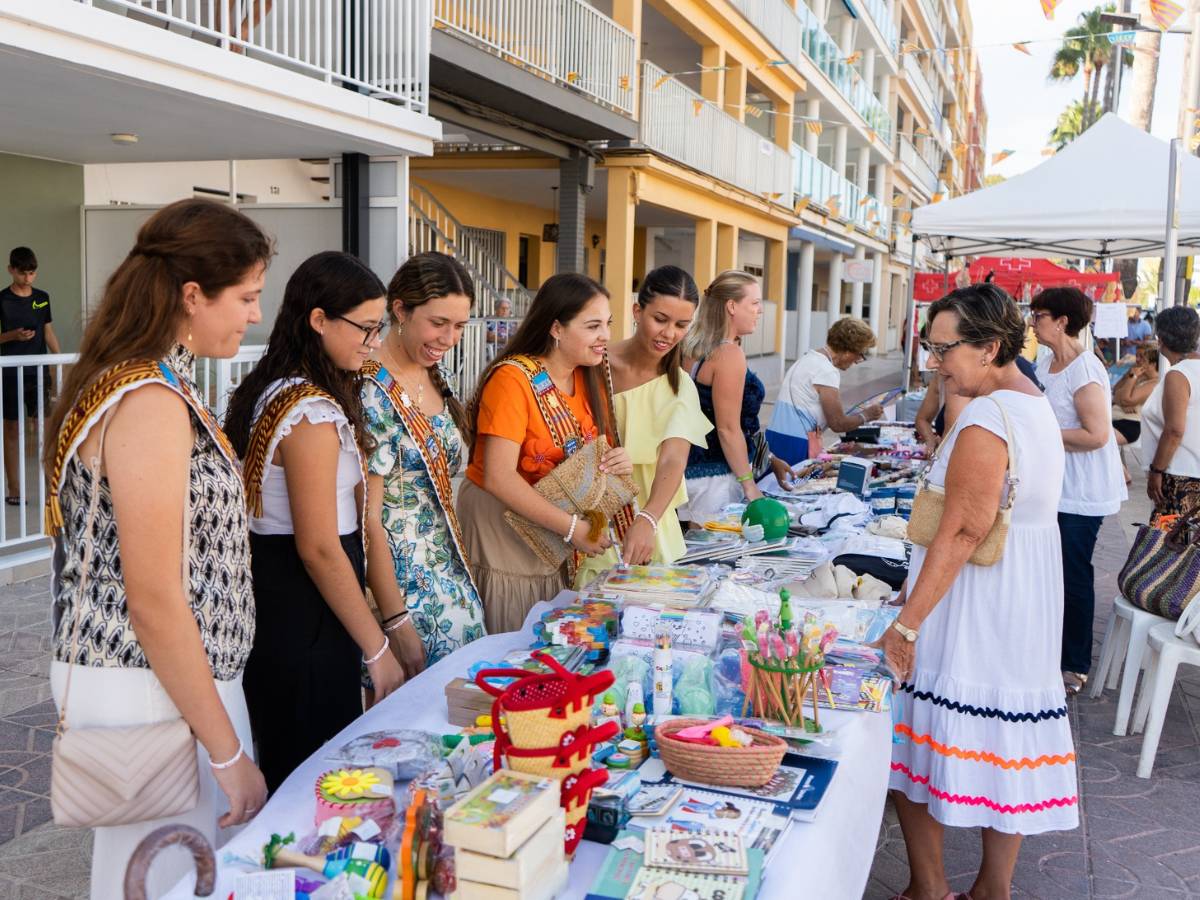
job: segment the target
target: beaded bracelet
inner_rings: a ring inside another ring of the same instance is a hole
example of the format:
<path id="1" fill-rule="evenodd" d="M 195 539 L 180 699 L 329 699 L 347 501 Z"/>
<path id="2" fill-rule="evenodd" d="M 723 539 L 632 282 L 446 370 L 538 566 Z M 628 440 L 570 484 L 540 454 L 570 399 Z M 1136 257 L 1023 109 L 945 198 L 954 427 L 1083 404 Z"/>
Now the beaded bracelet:
<path id="1" fill-rule="evenodd" d="M 567 534 L 563 539 L 564 543 L 569 544 L 571 543 L 579 520 L 579 516 L 573 513 L 570 527 Z"/>
<path id="2" fill-rule="evenodd" d="M 230 768 L 239 761 L 244 754 L 244 744 L 239 740 L 237 752 L 227 761 L 222 763 L 213 762 L 210 758 L 209 764 L 212 769 L 217 770 L 225 770 Z"/>
<path id="3" fill-rule="evenodd" d="M 389 649 L 390 643 L 385 633 L 384 642 L 380 650 L 375 655 L 370 658 L 364 657 L 364 662 L 368 666 L 380 660 Z"/>
<path id="4" fill-rule="evenodd" d="M 650 522 L 654 534 L 656 535 L 658 531 L 659 525 L 657 518 L 652 514 L 646 510 L 639 510 L 634 518 L 643 518 Z"/>

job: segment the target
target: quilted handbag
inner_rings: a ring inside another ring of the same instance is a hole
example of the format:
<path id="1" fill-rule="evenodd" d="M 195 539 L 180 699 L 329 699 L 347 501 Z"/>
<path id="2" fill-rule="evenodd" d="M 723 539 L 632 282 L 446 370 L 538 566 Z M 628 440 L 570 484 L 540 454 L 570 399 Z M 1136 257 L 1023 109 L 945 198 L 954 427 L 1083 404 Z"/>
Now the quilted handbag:
<path id="1" fill-rule="evenodd" d="M 82 603 L 76 602 L 67 678 L 52 753 L 50 802 L 55 824 L 72 827 L 97 827 L 130 824 L 180 815 L 193 809 L 199 800 L 199 776 L 195 737 L 183 717 L 159 723 L 121 727 L 67 727 L 66 722 L 71 675 L 77 652 Z M 78 597 L 83 598 L 94 545 L 92 534 L 100 490 L 93 490 L 88 513 Z M 185 491 L 183 572 L 186 594 L 190 514 L 189 494 Z M 108 415 L 101 422 L 100 447 L 91 463 L 91 483 L 97 486 Z"/>
<path id="2" fill-rule="evenodd" d="M 1140 525 L 1127 559 L 1118 576 L 1118 585 L 1123 596 L 1132 604 L 1146 611 L 1171 619 L 1179 619 L 1200 589 L 1200 549 L 1197 545 L 1200 530 L 1196 513 L 1179 518 L 1168 532 L 1148 525 Z"/>

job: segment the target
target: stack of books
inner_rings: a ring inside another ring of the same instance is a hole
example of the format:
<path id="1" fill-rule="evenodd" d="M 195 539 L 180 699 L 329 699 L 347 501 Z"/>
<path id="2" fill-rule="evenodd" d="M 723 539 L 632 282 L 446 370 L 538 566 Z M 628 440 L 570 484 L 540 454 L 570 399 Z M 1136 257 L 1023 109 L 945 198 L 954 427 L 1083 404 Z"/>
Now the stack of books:
<path id="1" fill-rule="evenodd" d="M 550 900 L 566 888 L 569 868 L 564 853 L 565 814 L 560 806 L 561 782 L 501 769 L 444 814 L 444 842 L 455 849 L 457 888 L 451 896 L 455 900 Z"/>

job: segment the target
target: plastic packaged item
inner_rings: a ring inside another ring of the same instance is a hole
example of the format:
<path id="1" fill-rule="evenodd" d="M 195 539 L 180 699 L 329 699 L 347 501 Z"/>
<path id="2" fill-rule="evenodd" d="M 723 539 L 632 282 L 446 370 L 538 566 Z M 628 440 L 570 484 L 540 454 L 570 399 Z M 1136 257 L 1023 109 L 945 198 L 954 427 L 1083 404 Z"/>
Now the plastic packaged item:
<path id="1" fill-rule="evenodd" d="M 701 657 L 694 657 L 684 660 L 681 673 L 673 689 L 674 697 L 678 707 L 679 714 L 685 716 L 712 716 L 715 710 L 715 702 L 712 685 L 712 674 L 713 666 L 711 660 Z"/>
<path id="2" fill-rule="evenodd" d="M 371 732 L 352 739 L 328 755 L 329 759 L 356 768 L 377 767 L 390 771 L 397 780 L 405 780 L 414 778 L 427 770 L 441 758 L 441 740 L 439 736 L 423 731 L 403 729 L 399 730 Z"/>
<path id="3" fill-rule="evenodd" d="M 668 626 L 660 625 L 655 638 L 655 647 L 653 655 L 653 713 L 656 718 L 671 714 L 673 703 L 673 678 L 671 634 Z"/>

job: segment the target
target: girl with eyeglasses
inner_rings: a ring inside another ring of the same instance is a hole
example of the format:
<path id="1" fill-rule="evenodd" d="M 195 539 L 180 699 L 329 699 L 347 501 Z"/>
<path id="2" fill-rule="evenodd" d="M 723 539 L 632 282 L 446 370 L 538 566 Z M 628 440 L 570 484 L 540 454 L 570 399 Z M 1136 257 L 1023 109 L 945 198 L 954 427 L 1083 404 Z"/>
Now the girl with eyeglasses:
<path id="1" fill-rule="evenodd" d="M 303 262 L 290 279 L 264 355 L 232 395 L 225 428 L 242 462 L 250 524 L 257 633 L 245 675 L 247 700 L 264 775 L 272 791 L 314 751 L 362 712 L 360 677 L 364 661 L 378 701 L 404 683 L 404 673 L 365 597 L 365 558 L 362 525 L 365 456 L 374 446 L 364 424 L 360 369 L 379 342 L 386 323 L 385 289 L 376 275 L 354 255 L 333 251 L 318 254 Z"/>

